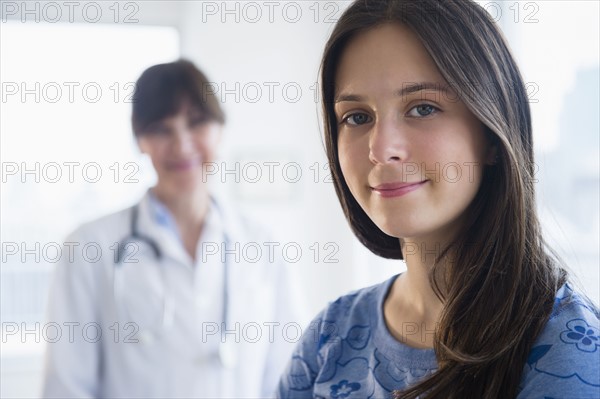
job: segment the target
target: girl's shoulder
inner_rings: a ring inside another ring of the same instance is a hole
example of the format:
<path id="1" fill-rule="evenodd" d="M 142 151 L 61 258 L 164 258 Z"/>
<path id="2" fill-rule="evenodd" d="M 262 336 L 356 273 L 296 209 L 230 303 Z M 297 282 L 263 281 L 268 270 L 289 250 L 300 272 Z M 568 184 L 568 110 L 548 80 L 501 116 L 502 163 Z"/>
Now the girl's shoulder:
<path id="1" fill-rule="evenodd" d="M 550 320 L 562 317 L 562 318 L 569 317 L 573 315 L 578 315 L 584 317 L 588 317 L 595 318 L 596 320 L 600 319 L 600 310 L 597 305 L 592 302 L 588 297 L 577 291 L 568 283 L 565 283 L 559 290 L 556 295 L 553 310 L 550 317 Z"/>
<path id="2" fill-rule="evenodd" d="M 556 390 L 555 394 L 560 393 L 572 397 L 586 392 L 596 397 L 600 392 L 600 313 L 597 306 L 584 295 L 577 292 L 569 284 L 565 284 L 557 293 L 553 310 L 547 323 L 533 345 L 525 365 L 523 384 L 523 391 L 525 395 L 549 389 Z"/>

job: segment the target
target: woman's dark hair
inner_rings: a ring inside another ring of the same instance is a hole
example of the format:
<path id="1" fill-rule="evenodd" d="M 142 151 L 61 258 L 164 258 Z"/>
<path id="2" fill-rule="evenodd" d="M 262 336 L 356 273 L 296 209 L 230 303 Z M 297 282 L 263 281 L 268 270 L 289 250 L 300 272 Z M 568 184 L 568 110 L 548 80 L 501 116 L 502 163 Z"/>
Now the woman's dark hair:
<path id="1" fill-rule="evenodd" d="M 485 166 L 481 187 L 466 212 L 468 218 L 452 243 L 443 249 L 430 273 L 430 283 L 444 306 L 433 344 L 440 368 L 432 375 L 412 387 L 398 387 L 396 398 L 434 398 L 453 399 L 512 398 L 516 397 L 526 359 L 534 341 L 545 325 L 552 310 L 556 292 L 568 278 L 556 255 L 543 240 L 535 206 L 533 149 L 530 110 L 523 80 L 500 30 L 485 10 L 471 0 L 356 0 L 343 14 L 334 29 L 324 51 L 321 68 L 321 77 L 326 149 L 337 195 L 351 227 L 358 239 L 375 254 L 388 258 L 403 259 L 398 238 L 389 236 L 379 229 L 363 210 L 350 192 L 341 170 L 338 153 L 338 128 L 334 108 L 336 86 L 335 77 L 340 58 L 349 40 L 362 32 L 387 23 L 399 23 L 411 29 L 419 38 L 444 78 L 474 115 L 482 122 L 497 148 L 498 160 L 494 166 Z M 442 271 L 437 261 L 443 258 L 451 260 Z M 443 284 L 439 284 L 438 276 L 443 276 Z"/>
<path id="2" fill-rule="evenodd" d="M 186 102 L 191 106 L 197 108 L 209 120 L 215 120 L 221 123 L 225 123 L 225 117 L 219 105 L 218 99 L 210 88 L 210 83 L 206 77 L 194 64 L 189 61 L 181 59 L 175 62 L 155 65 L 145 70 L 137 81 L 133 97 L 132 125 L 135 136 L 143 135 L 152 124 L 177 113 Z"/>

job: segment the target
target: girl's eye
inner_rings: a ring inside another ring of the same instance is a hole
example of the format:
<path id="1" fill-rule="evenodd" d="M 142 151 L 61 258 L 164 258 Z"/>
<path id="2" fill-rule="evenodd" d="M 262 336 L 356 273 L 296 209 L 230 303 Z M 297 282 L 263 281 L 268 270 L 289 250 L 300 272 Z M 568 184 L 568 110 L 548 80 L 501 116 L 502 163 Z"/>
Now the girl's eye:
<path id="1" fill-rule="evenodd" d="M 356 113 L 350 115 L 343 120 L 342 123 L 346 123 L 349 125 L 355 126 L 360 125 L 367 123 L 371 121 L 371 117 L 368 115 L 364 113 Z"/>
<path id="2" fill-rule="evenodd" d="M 421 104 L 414 107 L 409 111 L 408 115 L 414 117 L 425 117 L 433 114 L 438 111 L 439 111 L 439 109 L 429 104 Z"/>

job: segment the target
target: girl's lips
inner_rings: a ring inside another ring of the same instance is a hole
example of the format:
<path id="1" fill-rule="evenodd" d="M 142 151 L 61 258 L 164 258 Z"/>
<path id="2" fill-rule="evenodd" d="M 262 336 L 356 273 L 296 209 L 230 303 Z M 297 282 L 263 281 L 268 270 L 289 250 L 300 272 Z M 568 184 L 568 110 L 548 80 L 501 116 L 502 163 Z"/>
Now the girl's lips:
<path id="1" fill-rule="evenodd" d="M 420 182 L 406 182 L 386 183 L 373 187 L 371 187 L 372 191 L 378 194 L 384 198 L 398 197 L 418 189 L 428 182 L 428 179 Z"/>

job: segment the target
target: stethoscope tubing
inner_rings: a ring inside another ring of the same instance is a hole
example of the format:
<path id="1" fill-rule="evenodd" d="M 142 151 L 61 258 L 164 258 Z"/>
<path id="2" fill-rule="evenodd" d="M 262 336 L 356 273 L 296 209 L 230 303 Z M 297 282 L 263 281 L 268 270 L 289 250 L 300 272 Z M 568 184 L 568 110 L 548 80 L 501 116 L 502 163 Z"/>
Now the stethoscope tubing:
<path id="1" fill-rule="evenodd" d="M 148 245 L 152 250 L 154 256 L 161 265 L 163 276 L 163 281 L 165 291 L 162 305 L 163 309 L 162 322 L 164 328 L 167 320 L 166 314 L 169 306 L 166 291 L 165 266 L 163 263 L 164 259 L 164 254 L 157 242 L 151 238 L 139 232 L 138 226 L 139 210 L 139 203 L 131 207 L 130 215 L 130 234 L 119 242 L 116 256 L 114 264 L 114 275 L 118 273 L 120 268 L 124 267 L 124 259 L 126 247 L 129 243 L 142 242 Z M 223 264 L 223 309 L 222 316 L 223 330 L 226 330 L 228 318 L 229 304 L 228 282 L 229 278 L 229 263 L 226 258 Z M 124 283 L 122 282 L 116 283 L 116 276 L 113 276 L 113 298 L 117 299 L 116 285 Z M 224 232 L 225 243 L 227 248 L 228 239 L 228 235 Z M 215 200 L 210 198 L 215 207 L 218 211 L 218 206 Z M 123 289 L 126 287 L 119 287 Z"/>

